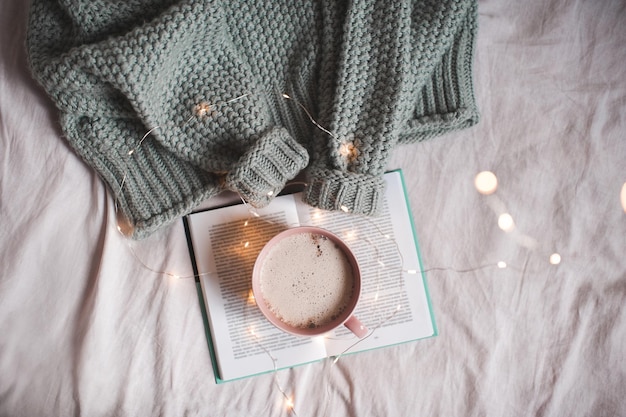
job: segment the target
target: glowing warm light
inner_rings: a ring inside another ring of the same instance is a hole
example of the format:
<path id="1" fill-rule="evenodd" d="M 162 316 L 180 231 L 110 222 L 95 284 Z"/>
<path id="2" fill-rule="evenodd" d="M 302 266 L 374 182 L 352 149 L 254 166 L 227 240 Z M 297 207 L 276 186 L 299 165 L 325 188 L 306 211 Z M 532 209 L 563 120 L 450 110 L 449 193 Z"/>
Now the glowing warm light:
<path id="1" fill-rule="evenodd" d="M 282 96 L 283 98 L 287 99 L 291 99 L 291 97 L 287 94 L 283 93 Z"/>
<path id="2" fill-rule="evenodd" d="M 483 171 L 476 175 L 474 183 L 476 188 L 478 192 L 484 195 L 488 195 L 493 193 L 496 191 L 498 184 L 497 178 L 493 172 L 487 171 Z"/>
<path id="3" fill-rule="evenodd" d="M 345 158 L 350 162 L 354 161 L 356 159 L 357 155 L 357 149 L 353 143 L 351 142 L 345 142 L 340 145 L 339 152 L 341 156 Z"/>
<path id="4" fill-rule="evenodd" d="M 322 214 L 321 214 L 320 210 L 315 210 L 315 211 L 312 216 L 313 219 L 317 219 L 321 218 Z"/>
<path id="5" fill-rule="evenodd" d="M 274 193 L 273 189 L 272 191 L 271 189 L 267 194 L 267 196 L 272 196 Z"/>
<path id="6" fill-rule="evenodd" d="M 205 102 L 204 102 L 197 104 L 194 108 L 194 112 L 197 116 L 204 117 L 208 116 L 212 111 L 210 104 Z"/>
<path id="7" fill-rule="evenodd" d="M 249 328 L 249 332 L 252 333 L 250 334 L 256 337 L 257 336 L 255 332 L 255 330 L 253 326 L 250 326 Z"/>
<path id="8" fill-rule="evenodd" d="M 247 299 L 249 304 L 256 304 L 256 299 L 255 299 L 253 291 L 250 288 L 248 295 L 248 299 Z"/>
<path id="9" fill-rule="evenodd" d="M 122 234 L 122 235 L 126 237 L 130 237 L 134 231 L 134 227 L 127 217 L 120 212 L 117 211 L 117 207 L 116 205 L 117 228 L 118 232 Z"/>
<path id="10" fill-rule="evenodd" d="M 322 335 L 318 336 L 313 337 L 313 341 L 316 343 L 321 344 L 323 345 L 325 342 L 325 337 Z"/>
<path id="11" fill-rule="evenodd" d="M 497 264 L 498 268 L 503 269 L 507 267 L 507 266 L 506 262 L 502 261 L 499 261 Z"/>
<path id="12" fill-rule="evenodd" d="M 286 400 L 286 405 L 289 409 L 293 409 L 294 407 L 294 403 L 292 398 L 287 397 Z"/>
<path id="13" fill-rule="evenodd" d="M 347 206 L 343 205 L 341 205 L 340 208 L 342 211 L 347 213 L 349 212 L 349 208 Z"/>
<path id="14" fill-rule="evenodd" d="M 621 190 L 621 204 L 624 211 L 626 212 L 626 183 L 624 183 Z"/>
<path id="15" fill-rule="evenodd" d="M 560 254 L 556 253 L 552 253 L 554 254 L 550 255 L 549 261 L 552 265 L 556 265 L 560 264 L 561 260 L 561 258 Z"/>
<path id="16" fill-rule="evenodd" d="M 247 220 L 244 222 L 244 227 L 248 226 L 248 224 L 249 224 Z"/>
<path id="17" fill-rule="evenodd" d="M 357 236 L 356 232 L 354 230 L 350 230 L 350 231 L 345 232 L 344 237 L 345 240 L 350 241 L 354 240 Z"/>
<path id="18" fill-rule="evenodd" d="M 244 245 L 244 248 L 248 248 L 249 246 L 249 241 L 246 241 Z"/>
<path id="19" fill-rule="evenodd" d="M 509 231 L 513 229 L 514 227 L 514 223 L 513 219 L 511 215 L 507 213 L 504 213 L 499 216 L 498 221 L 498 225 L 501 229 L 505 231 Z"/>

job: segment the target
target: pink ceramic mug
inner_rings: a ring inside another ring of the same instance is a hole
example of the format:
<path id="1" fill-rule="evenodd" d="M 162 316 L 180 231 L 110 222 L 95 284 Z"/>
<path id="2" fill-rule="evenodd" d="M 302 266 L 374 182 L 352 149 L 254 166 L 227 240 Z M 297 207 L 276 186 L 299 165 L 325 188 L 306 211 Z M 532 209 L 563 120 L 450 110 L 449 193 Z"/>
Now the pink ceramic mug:
<path id="1" fill-rule="evenodd" d="M 316 227 L 301 226 L 285 230 L 272 238 L 264 247 L 258 256 L 254 266 L 252 278 L 252 288 L 257 305 L 265 317 L 275 326 L 284 331 L 295 335 L 312 337 L 326 333 L 340 326 L 344 325 L 360 338 L 365 336 L 369 330 L 353 315 L 361 293 L 361 274 L 356 258 L 345 242 L 329 231 Z"/>

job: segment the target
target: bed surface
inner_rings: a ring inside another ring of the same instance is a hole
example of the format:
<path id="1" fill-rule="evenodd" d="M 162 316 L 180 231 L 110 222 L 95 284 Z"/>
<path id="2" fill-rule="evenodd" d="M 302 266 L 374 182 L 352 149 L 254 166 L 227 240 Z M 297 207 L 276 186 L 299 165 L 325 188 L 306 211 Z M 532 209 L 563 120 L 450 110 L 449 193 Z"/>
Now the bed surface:
<path id="1" fill-rule="evenodd" d="M 73 415 L 98 416 L 239 416 L 290 415 L 276 381 L 293 398 L 297 415 L 370 416 L 626 416 L 626 209 L 619 200 L 626 180 L 626 4 L 622 1 L 481 1 L 474 73 L 481 122 L 474 127 L 425 142 L 396 149 L 388 168 L 404 171 L 439 333 L 435 338 L 326 361 L 219 385 L 215 384 L 195 285 L 190 264 L 182 221 L 140 242 L 130 242 L 117 231 L 113 200 L 99 177 L 80 160 L 60 134 L 53 105 L 28 74 L 24 49 L 28 4 L 20 0 L 3 0 L 0 9 L 0 416 Z M 499 179 L 497 193 L 487 196 L 476 192 L 474 176 L 487 169 Z M 506 233 L 498 225 L 499 214 L 510 213 L 514 229 Z M 184 278 L 157 273 L 166 270 Z"/>

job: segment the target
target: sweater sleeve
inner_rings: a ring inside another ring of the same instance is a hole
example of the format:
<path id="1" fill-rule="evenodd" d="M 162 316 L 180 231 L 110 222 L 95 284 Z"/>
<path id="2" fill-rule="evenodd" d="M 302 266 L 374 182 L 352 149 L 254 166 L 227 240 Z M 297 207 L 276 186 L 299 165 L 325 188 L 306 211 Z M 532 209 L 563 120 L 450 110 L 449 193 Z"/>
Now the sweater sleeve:
<path id="1" fill-rule="evenodd" d="M 97 2 L 86 7 L 81 0 L 61 0 L 63 2 L 35 1 L 31 13 L 29 44 L 29 57 L 34 75 L 50 95 L 61 112 L 62 127 L 71 145 L 107 181 L 130 221 L 135 225 L 146 224 L 169 211 L 168 218 L 173 218 L 191 209 L 200 200 L 227 188 L 237 192 L 252 205 L 264 206 L 283 188 L 284 184 L 308 165 L 308 152 L 287 130 L 276 124 L 268 110 L 263 87 L 252 73 L 246 60 L 232 44 L 224 12 L 218 2 L 189 1 L 135 0 L 113 14 L 110 7 Z"/>
<path id="2" fill-rule="evenodd" d="M 384 185 L 382 178 L 390 152 L 398 144 L 420 140 L 473 124 L 478 120 L 472 90 L 471 70 L 476 14 L 475 2 L 467 0 L 429 1 L 373 2 L 352 2 L 342 21 L 335 20 L 335 33 L 327 33 L 321 73 L 319 106 L 321 124 L 327 126 L 330 133 L 317 132 L 311 164 L 307 172 L 309 185 L 304 197 L 309 204 L 330 210 L 342 210 L 362 214 L 375 214 L 380 211 Z"/>

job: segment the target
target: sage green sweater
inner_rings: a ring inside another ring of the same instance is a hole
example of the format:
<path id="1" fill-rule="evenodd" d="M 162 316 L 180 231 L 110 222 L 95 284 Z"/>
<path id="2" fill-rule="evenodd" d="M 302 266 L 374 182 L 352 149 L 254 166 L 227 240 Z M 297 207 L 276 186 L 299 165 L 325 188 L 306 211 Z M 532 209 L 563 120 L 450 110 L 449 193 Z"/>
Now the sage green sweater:
<path id="1" fill-rule="evenodd" d="M 343 207 L 354 213 L 375 214 L 380 210 L 384 186 L 382 177 L 390 151 L 399 144 L 418 141 L 475 124 L 479 120 L 472 87 L 472 66 L 477 9 L 475 0 L 393 1 L 291 0 L 271 1 L 129 0 L 32 0 L 27 47 L 32 73 L 58 106 L 63 133 L 74 150 L 95 169 L 112 190 L 119 208 L 133 226 L 133 236 L 138 239 L 189 212 L 200 202 L 226 189 L 235 191 L 256 207 L 267 205 L 289 180 L 305 169 L 306 181 L 305 202 L 324 209 L 335 210 Z"/>

